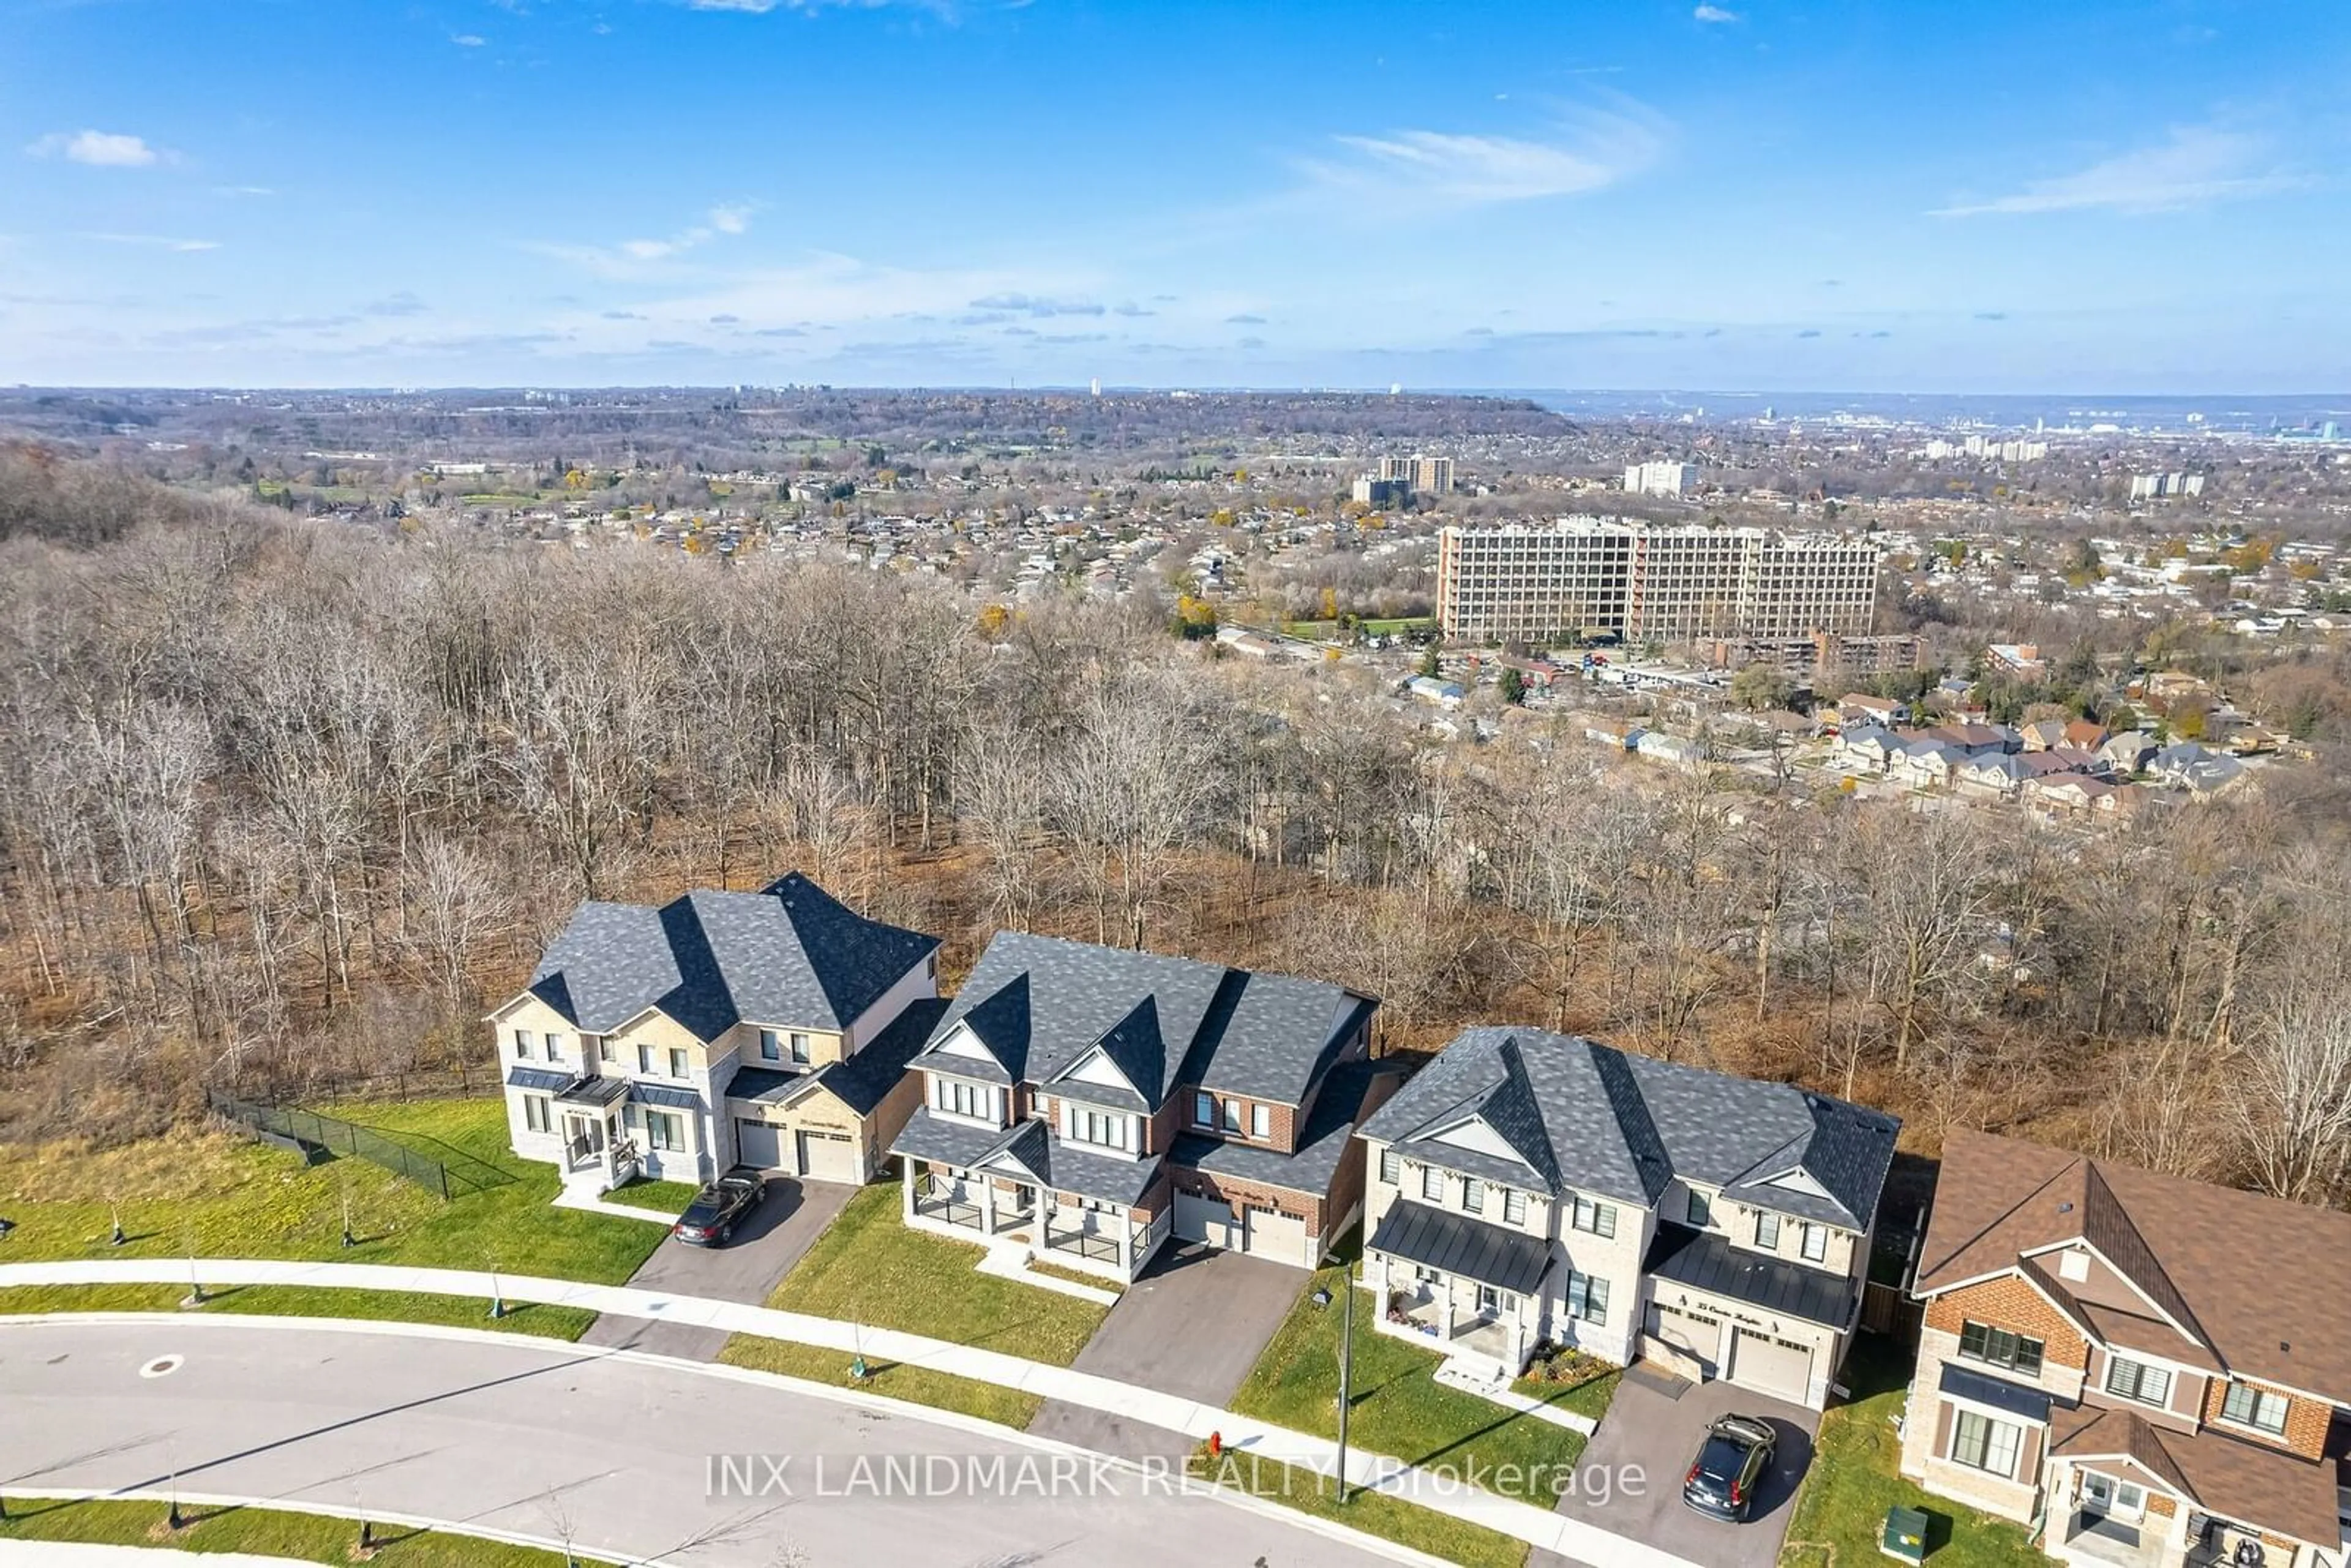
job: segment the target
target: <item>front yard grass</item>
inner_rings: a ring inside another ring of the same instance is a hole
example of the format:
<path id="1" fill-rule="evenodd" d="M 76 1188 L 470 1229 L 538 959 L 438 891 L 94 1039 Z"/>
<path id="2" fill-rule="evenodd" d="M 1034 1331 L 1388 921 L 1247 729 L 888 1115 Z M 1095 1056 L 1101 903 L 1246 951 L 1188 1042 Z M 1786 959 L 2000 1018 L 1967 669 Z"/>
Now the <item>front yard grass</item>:
<path id="1" fill-rule="evenodd" d="M 1529 1544 L 1515 1538 L 1384 1493 L 1354 1490 L 1342 1504 L 1330 1479 L 1307 1469 L 1232 1450 L 1212 1461 L 1202 1448 L 1194 1453 L 1190 1473 L 1194 1479 L 1235 1488 L 1259 1498 L 1378 1537 L 1468 1568 L 1523 1568 L 1530 1553 Z"/>
<path id="2" fill-rule="evenodd" d="M 625 1206 L 655 1210 L 673 1215 L 681 1214 L 702 1190 L 697 1184 L 639 1177 L 605 1195 L 606 1201 Z"/>
<path id="3" fill-rule="evenodd" d="M 78 1259 L 267 1258 L 468 1269 L 611 1284 L 624 1282 L 664 1238 L 662 1228 L 643 1221 L 553 1208 L 559 1182 L 553 1166 L 517 1160 L 508 1149 L 504 1104 L 496 1098 L 328 1106 L 323 1111 L 371 1126 L 428 1156 L 506 1176 L 507 1182 L 446 1200 L 378 1166 L 347 1155 L 310 1166 L 296 1155 L 216 1128 L 189 1129 L 111 1149 L 68 1143 L 0 1149 L 0 1213 L 16 1225 L 0 1249 L 0 1263 Z M 319 1305 L 289 1304 L 274 1286 L 237 1292 L 221 1304 L 232 1310 L 371 1315 L 368 1292 L 321 1290 L 291 1293 L 319 1298 Z M 486 1305 L 453 1299 L 414 1313 L 435 1322 L 477 1322 Z M 119 1210 L 127 1242 L 110 1246 L 111 1199 Z M 346 1203 L 356 1246 L 341 1247 Z"/>
<path id="4" fill-rule="evenodd" d="M 881 1396 L 958 1412 L 1023 1431 L 1042 1403 L 1040 1396 L 948 1374 L 875 1359 L 868 1361 L 868 1375 L 862 1383 L 852 1375 L 850 1354 L 835 1350 L 740 1334 L 730 1337 L 718 1359 L 725 1364 L 849 1388 L 862 1389 Z"/>
<path id="5" fill-rule="evenodd" d="M 1442 1357 L 1373 1327 L 1374 1296 L 1361 1291 L 1355 1301 L 1350 1441 L 1356 1446 L 1419 1465 L 1462 1468 L 1514 1465 L 1562 1482 L 1583 1450 L 1585 1438 L 1572 1430 L 1433 1381 Z M 1335 1440 L 1342 1292 L 1355 1260 L 1357 1238 L 1341 1243 L 1342 1265 L 1319 1270 L 1232 1400 L 1235 1410 L 1292 1428 Z M 1606 1378 L 1576 1387 L 1541 1385 L 1530 1396 L 1597 1416 L 1614 1384 Z M 1518 1499 L 1547 1510 L 1556 1501 L 1556 1491 L 1546 1490 Z M 1318 1306 L 1312 1299 L 1317 1287 L 1332 1293 L 1330 1306 Z"/>
<path id="6" fill-rule="evenodd" d="M 1596 1423 L 1606 1412 L 1622 1376 L 1621 1369 L 1612 1368 L 1578 1384 L 1561 1384 L 1522 1377 L 1513 1381 L 1512 1387 L 1515 1393 L 1561 1409 L 1583 1416 Z"/>
<path id="7" fill-rule="evenodd" d="M 1921 1509 L 1928 1515 L 1927 1563 L 1933 1568 L 2034 1568 L 2049 1560 L 2029 1543 L 2024 1528 L 1928 1493 L 1898 1475 L 1900 1439 L 1893 1420 L 1902 1408 L 1911 1364 L 1882 1335 L 1857 1335 L 1844 1375 L 1855 1396 L 1823 1414 L 1811 1468 L 1802 1482 L 1780 1561 L 1781 1568 L 1851 1568 L 1879 1562 L 1879 1544 L 1887 1511 L 1896 1505 Z"/>
<path id="8" fill-rule="evenodd" d="M 768 1298 L 768 1306 L 917 1333 L 1061 1366 L 1068 1366 L 1100 1325 L 1107 1308 L 1036 1285 L 977 1273 L 975 1266 L 984 1249 L 906 1228 L 901 1218 L 902 1191 L 894 1183 L 867 1186 L 856 1194 Z"/>
<path id="9" fill-rule="evenodd" d="M 205 1306 L 189 1312 L 294 1317 L 325 1317 L 423 1323 L 494 1331 L 577 1342 L 597 1315 L 585 1310 L 508 1301 L 500 1318 L 490 1319 L 486 1299 L 406 1292 L 279 1286 L 207 1286 Z M 79 1312 L 177 1312 L 188 1292 L 183 1285 L 0 1286 L 0 1315 Z"/>
<path id="10" fill-rule="evenodd" d="M 274 1509 L 187 1505 L 182 1530 L 169 1530 L 167 1504 L 151 1501 L 37 1499 L 10 1496 L 0 1523 L 0 1542 L 100 1543 L 208 1554 L 239 1552 L 338 1566 L 362 1560 L 357 1550 L 360 1526 L 352 1521 Z M 399 1526 L 378 1526 L 371 1562 L 399 1568 L 553 1568 L 565 1561 L 562 1553 L 455 1533 Z M 601 1568 L 592 1558 L 575 1557 L 582 1568 Z"/>

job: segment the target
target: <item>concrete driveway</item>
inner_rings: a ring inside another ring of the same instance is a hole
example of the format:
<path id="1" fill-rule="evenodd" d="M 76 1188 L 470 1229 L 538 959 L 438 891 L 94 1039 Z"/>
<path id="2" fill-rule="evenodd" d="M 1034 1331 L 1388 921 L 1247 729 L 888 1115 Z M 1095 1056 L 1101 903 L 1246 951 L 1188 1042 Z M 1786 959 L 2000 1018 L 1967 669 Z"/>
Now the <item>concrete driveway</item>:
<path id="1" fill-rule="evenodd" d="M 788 1176 L 769 1175 L 763 1201 L 726 1248 L 699 1248 L 667 1238 L 627 1282 L 632 1287 L 760 1305 L 859 1188 L 848 1185 L 802 1181 Z M 626 1348 L 699 1361 L 714 1360 L 728 1337 L 724 1332 L 684 1324 L 607 1316 L 600 1317 L 582 1336 L 581 1343 Z"/>
<path id="2" fill-rule="evenodd" d="M 1196 1243 L 1165 1247 L 1141 1278 L 1126 1290 L 1072 1364 L 1076 1369 L 1225 1407 L 1312 1278 L 1306 1270 Z M 1155 1453 L 1178 1458 L 1192 1450 L 1193 1441 L 1181 1434 L 1103 1412 L 1048 1401 L 1028 1428 L 1031 1434 L 1133 1458 Z"/>
<path id="3" fill-rule="evenodd" d="M 1788 1526 L 1797 1483 L 1811 1461 L 1818 1414 L 1720 1381 L 1692 1385 L 1643 1366 L 1627 1375 L 1578 1464 L 1579 1480 L 1596 1465 L 1609 1469 L 1611 1496 L 1580 1484 L 1556 1511 L 1712 1568 L 1772 1568 Z M 1779 1445 L 1747 1523 L 1733 1525 L 1707 1519 L 1680 1500 L 1681 1480 L 1697 1454 L 1703 1430 L 1716 1416 L 1731 1412 L 1767 1419 L 1779 1434 Z M 1626 1496 L 1622 1478 L 1632 1464 L 1642 1468 L 1643 1496 Z M 1531 1556 L 1530 1568 L 1558 1568 L 1573 1561 L 1539 1551 Z"/>

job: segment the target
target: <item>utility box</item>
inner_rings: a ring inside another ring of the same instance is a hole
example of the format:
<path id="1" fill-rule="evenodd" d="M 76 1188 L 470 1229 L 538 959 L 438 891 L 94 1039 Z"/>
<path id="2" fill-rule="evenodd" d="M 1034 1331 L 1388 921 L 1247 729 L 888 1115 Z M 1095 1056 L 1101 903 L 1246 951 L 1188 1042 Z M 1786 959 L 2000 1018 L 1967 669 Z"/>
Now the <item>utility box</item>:
<path id="1" fill-rule="evenodd" d="M 1914 1565 L 1922 1563 L 1926 1554 L 1926 1542 L 1928 1516 L 1925 1511 L 1897 1506 L 1889 1510 L 1884 1526 L 1880 1545 L 1882 1554 L 1898 1562 Z"/>

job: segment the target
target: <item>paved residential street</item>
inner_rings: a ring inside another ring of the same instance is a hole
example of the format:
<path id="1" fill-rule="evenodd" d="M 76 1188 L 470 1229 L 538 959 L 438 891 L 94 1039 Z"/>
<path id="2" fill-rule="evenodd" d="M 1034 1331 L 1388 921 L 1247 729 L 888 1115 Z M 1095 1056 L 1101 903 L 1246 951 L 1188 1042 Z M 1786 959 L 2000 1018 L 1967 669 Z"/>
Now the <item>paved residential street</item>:
<path id="1" fill-rule="evenodd" d="M 1140 1477 L 1117 1473 L 1094 1495 L 1041 1497 L 1000 1486 L 960 1489 L 960 1495 L 874 1494 L 852 1483 L 853 1461 L 950 1456 L 960 1477 L 1000 1456 L 1010 1468 L 1045 1453 L 1022 1442 L 787 1392 L 699 1370 L 590 1354 L 543 1342 L 437 1339 L 335 1328 L 256 1327 L 198 1318 L 166 1323 L 26 1323 L 0 1327 L 0 1480 L 14 1489 L 162 1489 L 175 1473 L 183 1492 L 384 1510 L 574 1541 L 593 1555 L 760 1568 L 775 1564 L 1118 1563 L 1174 1568 L 1338 1568 L 1376 1559 L 1353 1546 L 1211 1498 L 1146 1494 Z M 711 1455 L 789 1457 L 782 1475 L 791 1492 L 709 1496 Z"/>
<path id="2" fill-rule="evenodd" d="M 1226 1406 L 1310 1280 L 1302 1270 L 1192 1243 L 1168 1246 L 1114 1306 L 1073 1364 L 1076 1369 L 1196 1400 L 1210 1406 Z M 1048 1401 L 1029 1428 L 1038 1435 L 1128 1458 L 1155 1453 L 1178 1458 L 1196 1446 L 1185 1435 L 1106 1412 Z"/>
<path id="3" fill-rule="evenodd" d="M 851 1185 L 802 1181 L 773 1174 L 767 1179 L 765 1198 L 727 1247 L 694 1248 L 667 1238 L 627 1282 L 632 1288 L 760 1304 L 858 1189 Z M 609 1315 L 599 1318 L 580 1339 L 584 1344 L 635 1349 L 689 1360 L 714 1361 L 729 1336 L 724 1330 Z"/>
<path id="4" fill-rule="evenodd" d="M 1788 1527 L 1796 1486 L 1811 1460 L 1818 1414 L 1727 1383 L 1682 1384 L 1678 1398 L 1664 1394 L 1645 1370 L 1624 1380 L 1579 1465 L 1580 1476 L 1596 1464 L 1621 1477 L 1627 1466 L 1639 1465 L 1646 1479 L 1643 1497 L 1563 1498 L 1558 1511 L 1713 1568 L 1772 1568 Z M 1707 1519 L 1680 1500 L 1681 1481 L 1698 1450 L 1701 1432 L 1711 1420 L 1729 1411 L 1767 1419 L 1779 1434 L 1779 1446 L 1748 1522 L 1734 1525 Z M 1538 1550 L 1531 1554 L 1529 1568 L 1557 1568 L 1578 1561 Z M 1609 1568 L 1603 1562 L 1577 1568 Z"/>

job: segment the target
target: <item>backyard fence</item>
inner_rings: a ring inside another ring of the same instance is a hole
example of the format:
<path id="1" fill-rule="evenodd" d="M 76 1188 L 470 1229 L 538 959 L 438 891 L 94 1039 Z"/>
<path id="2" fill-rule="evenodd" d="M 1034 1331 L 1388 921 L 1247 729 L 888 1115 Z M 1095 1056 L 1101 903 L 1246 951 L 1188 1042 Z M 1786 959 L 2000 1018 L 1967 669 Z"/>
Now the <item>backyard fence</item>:
<path id="1" fill-rule="evenodd" d="M 213 1113 L 264 1134 L 369 1161 L 404 1177 L 445 1199 L 509 1183 L 514 1177 L 486 1163 L 462 1156 L 448 1162 L 431 1157 L 375 1129 L 302 1109 L 263 1105 L 207 1090 L 205 1103 Z"/>

